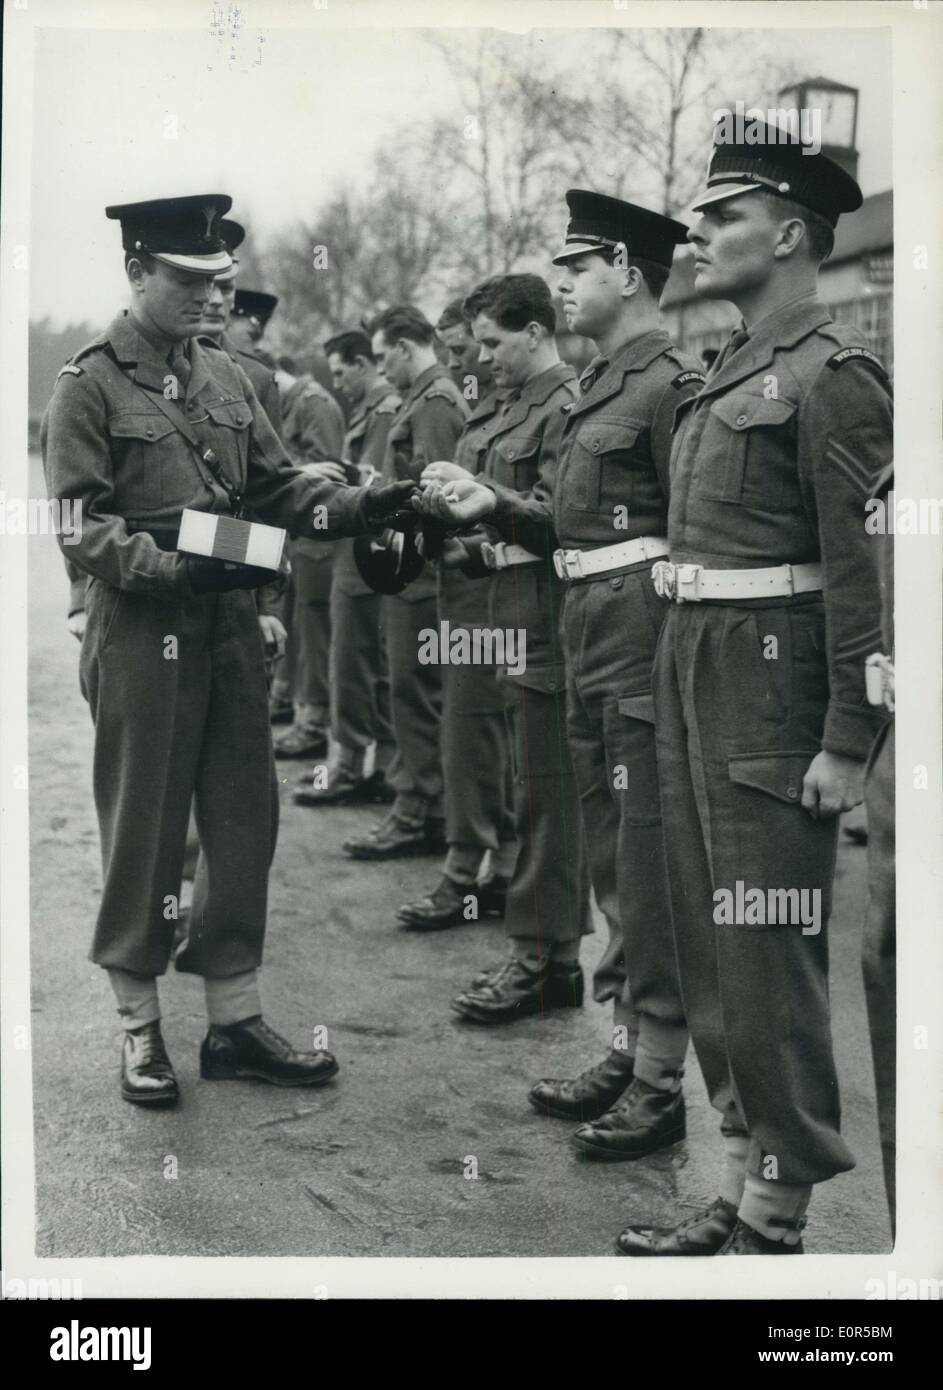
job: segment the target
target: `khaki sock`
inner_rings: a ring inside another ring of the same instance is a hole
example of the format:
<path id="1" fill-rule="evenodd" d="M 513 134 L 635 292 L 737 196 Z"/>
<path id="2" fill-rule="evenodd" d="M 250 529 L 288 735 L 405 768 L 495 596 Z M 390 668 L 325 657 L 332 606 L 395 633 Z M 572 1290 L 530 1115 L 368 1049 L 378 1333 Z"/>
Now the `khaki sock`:
<path id="1" fill-rule="evenodd" d="M 722 1134 L 724 1149 L 724 1162 L 719 1191 L 720 1196 L 735 1207 L 739 1207 L 743 1194 L 746 1175 L 746 1163 L 749 1146 L 749 1137 L 746 1133 Z"/>
<path id="2" fill-rule="evenodd" d="M 152 976 L 141 976 L 118 968 L 110 968 L 107 973 L 118 1004 L 118 1014 L 126 1031 L 133 1031 L 161 1018 L 156 978 Z"/>
<path id="3" fill-rule="evenodd" d="M 207 1015 L 210 1025 L 226 1026 L 237 1023 L 249 1018 L 261 1015 L 262 1011 L 257 972 L 253 969 L 233 976 L 214 978 L 208 977 L 204 978 Z"/>
<path id="4" fill-rule="evenodd" d="M 464 844 L 449 844 L 444 867 L 444 874 L 461 885 L 473 886 L 485 852 L 480 846 Z"/>
<path id="5" fill-rule="evenodd" d="M 639 1016 L 639 1034 L 636 1054 L 635 1077 L 658 1090 L 675 1091 L 680 1090 L 689 1035 L 685 1026 L 666 1023 L 647 1014 Z"/>
<path id="6" fill-rule="evenodd" d="M 509 949 L 511 957 L 524 961 L 529 965 L 536 968 L 542 968 L 551 959 L 551 944 L 535 938 L 516 938 L 508 938 Z"/>

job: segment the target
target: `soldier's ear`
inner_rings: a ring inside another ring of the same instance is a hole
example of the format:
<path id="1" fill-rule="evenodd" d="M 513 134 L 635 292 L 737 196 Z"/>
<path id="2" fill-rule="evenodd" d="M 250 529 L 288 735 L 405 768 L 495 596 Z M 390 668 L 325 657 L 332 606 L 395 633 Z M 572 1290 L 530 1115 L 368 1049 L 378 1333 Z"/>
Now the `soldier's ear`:
<path id="1" fill-rule="evenodd" d="M 622 290 L 623 297 L 630 298 L 635 296 L 645 286 L 641 270 L 638 266 L 629 266 L 624 269 L 624 282 Z"/>
<path id="2" fill-rule="evenodd" d="M 802 218 L 791 218 L 781 222 L 774 250 L 774 256 L 781 259 L 792 255 L 806 236 L 806 226 Z"/>
<path id="3" fill-rule="evenodd" d="M 143 284 L 145 277 L 145 268 L 143 263 L 138 257 L 130 257 L 126 264 L 126 271 L 127 277 L 131 284 L 136 288 L 140 288 Z"/>

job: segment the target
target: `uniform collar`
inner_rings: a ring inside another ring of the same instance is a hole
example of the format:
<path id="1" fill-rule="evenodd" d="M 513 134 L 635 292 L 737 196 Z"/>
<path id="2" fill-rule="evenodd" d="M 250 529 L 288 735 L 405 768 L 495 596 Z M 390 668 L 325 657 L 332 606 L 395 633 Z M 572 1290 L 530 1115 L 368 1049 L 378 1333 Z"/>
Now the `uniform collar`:
<path id="1" fill-rule="evenodd" d="M 543 404 L 563 382 L 577 379 L 575 369 L 561 360 L 530 379 L 522 386 L 516 399 L 522 403 L 533 404 Z"/>
<path id="2" fill-rule="evenodd" d="M 596 380 L 587 392 L 573 404 L 570 414 L 575 415 L 594 408 L 600 402 L 619 394 L 626 374 L 646 369 L 650 363 L 674 346 L 667 333 L 661 328 L 650 330 L 621 345 L 609 356 L 599 355 L 588 365 L 597 367 Z"/>
<path id="3" fill-rule="evenodd" d="M 738 382 L 759 372 L 770 363 L 778 349 L 792 347 L 832 319 L 829 311 L 815 293 L 796 297 L 765 316 L 749 329 L 749 341 L 722 364 L 716 374 L 710 376 L 700 392 L 698 399 L 725 391 Z"/>
<path id="4" fill-rule="evenodd" d="M 563 382 L 576 380 L 576 374 L 571 365 L 559 361 L 530 379 L 517 391 L 513 394 L 507 405 L 504 413 L 497 422 L 496 431 L 502 433 L 524 422 L 533 407 L 544 404 Z"/>
<path id="5" fill-rule="evenodd" d="M 446 376 L 451 381 L 448 371 L 438 363 L 434 363 L 418 375 L 409 390 L 407 399 L 412 402 L 434 381 Z"/>
<path id="6" fill-rule="evenodd" d="M 466 426 L 471 426 L 493 417 L 501 408 L 509 393 L 492 387 L 489 391 L 474 404 L 465 422 Z"/>
<path id="7" fill-rule="evenodd" d="M 103 337 L 111 345 L 118 363 L 135 366 L 134 383 L 163 392 L 170 370 L 167 358 L 148 341 L 128 311 L 122 311 L 110 324 Z M 196 336 L 188 341 L 188 352 L 191 368 L 191 374 L 186 393 L 186 399 L 191 399 L 213 381 L 208 352 Z"/>

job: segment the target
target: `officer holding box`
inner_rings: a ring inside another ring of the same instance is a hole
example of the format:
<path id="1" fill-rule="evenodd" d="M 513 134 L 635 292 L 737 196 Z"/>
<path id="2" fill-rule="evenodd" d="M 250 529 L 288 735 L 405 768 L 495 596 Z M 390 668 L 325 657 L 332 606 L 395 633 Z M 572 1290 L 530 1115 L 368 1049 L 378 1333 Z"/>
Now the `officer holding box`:
<path id="1" fill-rule="evenodd" d="M 194 342 L 215 275 L 232 264 L 218 226 L 232 199 L 210 194 L 112 207 L 105 214 L 120 221 L 132 306 L 63 368 L 42 424 L 42 447 L 48 494 L 81 507 L 82 537 L 68 554 L 90 577 L 80 675 L 95 723 L 94 788 L 102 841 L 103 891 L 91 958 L 108 971 L 126 1031 L 120 1093 L 134 1103 L 171 1105 L 178 1097 L 177 1083 L 161 1037 L 156 977 L 165 972 L 171 951 L 190 806 L 193 799 L 208 872 L 206 893 L 194 902 L 188 947 L 177 965 L 205 977 L 209 1031 L 200 1050 L 204 1079 L 251 1077 L 283 1085 L 317 1085 L 333 1077 L 338 1065 L 328 1052 L 299 1053 L 263 1021 L 256 973 L 264 939 L 268 874 L 277 812 L 263 660 L 253 589 L 272 574 L 267 570 L 177 552 L 177 533 L 184 508 L 230 517 L 240 502 L 264 523 L 329 540 L 369 530 L 412 489 L 405 483 L 369 491 L 315 480 L 292 466 L 260 407 L 248 377 L 226 352 Z"/>

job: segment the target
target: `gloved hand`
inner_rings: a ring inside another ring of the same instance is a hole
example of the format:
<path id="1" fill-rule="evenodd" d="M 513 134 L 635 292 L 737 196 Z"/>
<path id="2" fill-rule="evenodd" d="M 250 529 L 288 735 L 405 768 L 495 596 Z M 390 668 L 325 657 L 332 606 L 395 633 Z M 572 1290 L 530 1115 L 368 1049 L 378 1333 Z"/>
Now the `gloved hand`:
<path id="1" fill-rule="evenodd" d="M 411 496 L 418 490 L 416 484 L 411 480 L 403 480 L 369 488 L 364 497 L 364 511 L 366 518 L 371 525 L 382 525 L 387 523 L 399 509 L 406 507 Z"/>
<path id="2" fill-rule="evenodd" d="M 217 558 L 187 555 L 186 560 L 189 582 L 194 594 L 203 594 L 211 592 L 226 592 L 239 589 L 254 589 L 271 582 L 276 576 L 276 572 L 254 566 L 226 562 Z"/>

